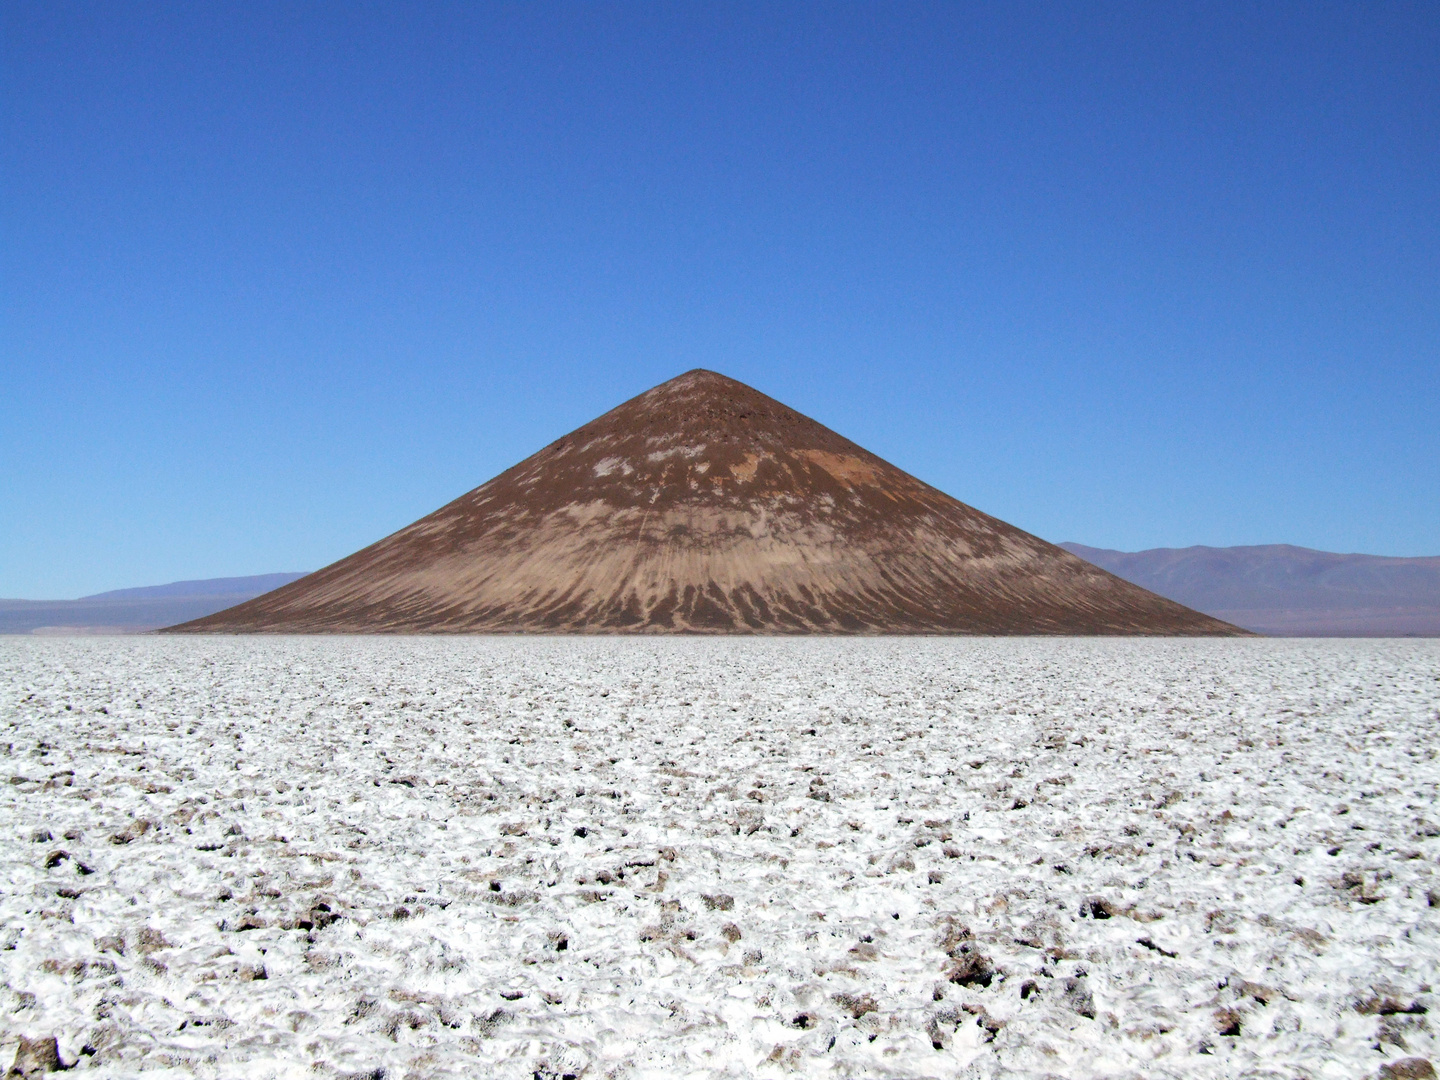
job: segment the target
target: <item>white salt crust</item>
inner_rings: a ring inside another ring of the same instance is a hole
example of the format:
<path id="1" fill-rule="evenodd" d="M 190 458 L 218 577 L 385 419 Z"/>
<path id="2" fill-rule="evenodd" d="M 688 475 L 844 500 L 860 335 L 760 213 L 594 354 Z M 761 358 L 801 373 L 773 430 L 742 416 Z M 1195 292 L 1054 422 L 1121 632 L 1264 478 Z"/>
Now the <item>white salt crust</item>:
<path id="1" fill-rule="evenodd" d="M 191 1077 L 709 1077 L 1372 1077 L 1388 1062 L 1435 1056 L 1433 981 L 1440 977 L 1439 642 L 954 639 L 122 639 L 0 639 L 0 1069 L 22 1036 L 56 1036 L 63 1061 L 86 1073 Z"/>

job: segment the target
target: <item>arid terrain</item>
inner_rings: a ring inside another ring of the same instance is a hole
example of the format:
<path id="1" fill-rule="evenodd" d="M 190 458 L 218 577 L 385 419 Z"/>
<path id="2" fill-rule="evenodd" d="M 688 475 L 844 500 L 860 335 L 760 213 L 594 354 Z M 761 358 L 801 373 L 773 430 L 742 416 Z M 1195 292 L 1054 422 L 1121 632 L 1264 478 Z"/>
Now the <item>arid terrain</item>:
<path id="1" fill-rule="evenodd" d="M 1250 630 L 1277 636 L 1380 637 L 1440 637 L 1440 557 L 1406 558 L 1320 551 L 1291 545 L 1258 545 L 1221 548 L 1198 546 L 1125 552 L 1065 543 L 1063 548 L 1133 583 Z"/>
<path id="2" fill-rule="evenodd" d="M 340 561 L 264 596 L 172 629 L 205 633 L 531 632 L 769 634 L 831 633 L 1130 634 L 1240 635 L 1246 632 L 1146 591 L 927 485 L 816 422 L 743 384 L 711 371 L 684 373 L 613 409 L 425 518 Z"/>
<path id="3" fill-rule="evenodd" d="M 0 634 L 31 634 L 56 635 L 142 633 L 208 615 L 248 600 L 303 576 L 298 573 L 276 573 L 233 578 L 181 581 L 161 585 L 114 590 L 70 600 L 26 600 L 0 599 Z"/>
<path id="4" fill-rule="evenodd" d="M 56 1040 L 61 1059 L 83 1073 L 185 1077 L 769 1077 L 1364 1078 L 1429 1076 L 1440 952 L 1440 814 L 1437 810 L 1440 643 L 1067 639 L 216 638 L 0 640 L 0 859 L 0 1065 L 22 1037 Z"/>

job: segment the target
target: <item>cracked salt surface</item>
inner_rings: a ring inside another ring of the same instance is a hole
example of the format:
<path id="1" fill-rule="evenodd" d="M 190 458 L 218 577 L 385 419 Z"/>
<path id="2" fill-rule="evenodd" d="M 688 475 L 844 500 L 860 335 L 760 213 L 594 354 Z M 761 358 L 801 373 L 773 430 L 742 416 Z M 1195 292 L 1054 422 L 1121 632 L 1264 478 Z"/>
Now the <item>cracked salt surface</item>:
<path id="1" fill-rule="evenodd" d="M 495 1077 L 823 1076 L 1337 1077 L 1428 1075 L 1440 945 L 1436 734 L 1440 696 L 1440 643 L 1144 640 L 141 639 L 9 639 L 0 644 L 0 857 L 0 1067 L 24 1037 L 56 1037 L 62 1061 L 101 1075 Z"/>

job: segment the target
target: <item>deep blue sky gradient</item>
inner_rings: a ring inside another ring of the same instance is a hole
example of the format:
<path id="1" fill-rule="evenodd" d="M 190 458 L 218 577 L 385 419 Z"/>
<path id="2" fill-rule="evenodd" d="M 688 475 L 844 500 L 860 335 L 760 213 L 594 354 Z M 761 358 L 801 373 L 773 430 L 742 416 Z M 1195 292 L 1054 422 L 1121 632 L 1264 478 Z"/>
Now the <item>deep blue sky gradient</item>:
<path id="1" fill-rule="evenodd" d="M 779 398 L 959 498 L 1045 537 L 1119 548 L 1281 542 L 1384 554 L 1440 554 L 1440 6 L 1433 3 L 768 4 L 61 4 L 12 0 L 0 19 L 0 597 L 57 597 L 177 579 L 320 567 L 419 517 L 622 400 L 693 366 L 721 370 Z"/>

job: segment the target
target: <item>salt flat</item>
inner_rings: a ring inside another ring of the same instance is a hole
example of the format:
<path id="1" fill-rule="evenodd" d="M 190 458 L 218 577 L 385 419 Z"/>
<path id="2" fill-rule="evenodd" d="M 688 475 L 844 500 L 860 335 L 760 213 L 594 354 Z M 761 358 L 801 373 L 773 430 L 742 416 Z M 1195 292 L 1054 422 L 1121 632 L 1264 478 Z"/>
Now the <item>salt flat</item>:
<path id="1" fill-rule="evenodd" d="M 1433 982 L 1440 973 L 1439 642 L 954 639 L 195 639 L 10 639 L 0 642 L 0 858 L 0 1067 L 23 1035 L 56 1035 L 63 1060 L 93 1073 L 220 1077 L 429 1076 L 1368 1077 L 1409 1058 L 1396 1075 L 1421 1075 L 1435 1051 Z"/>

